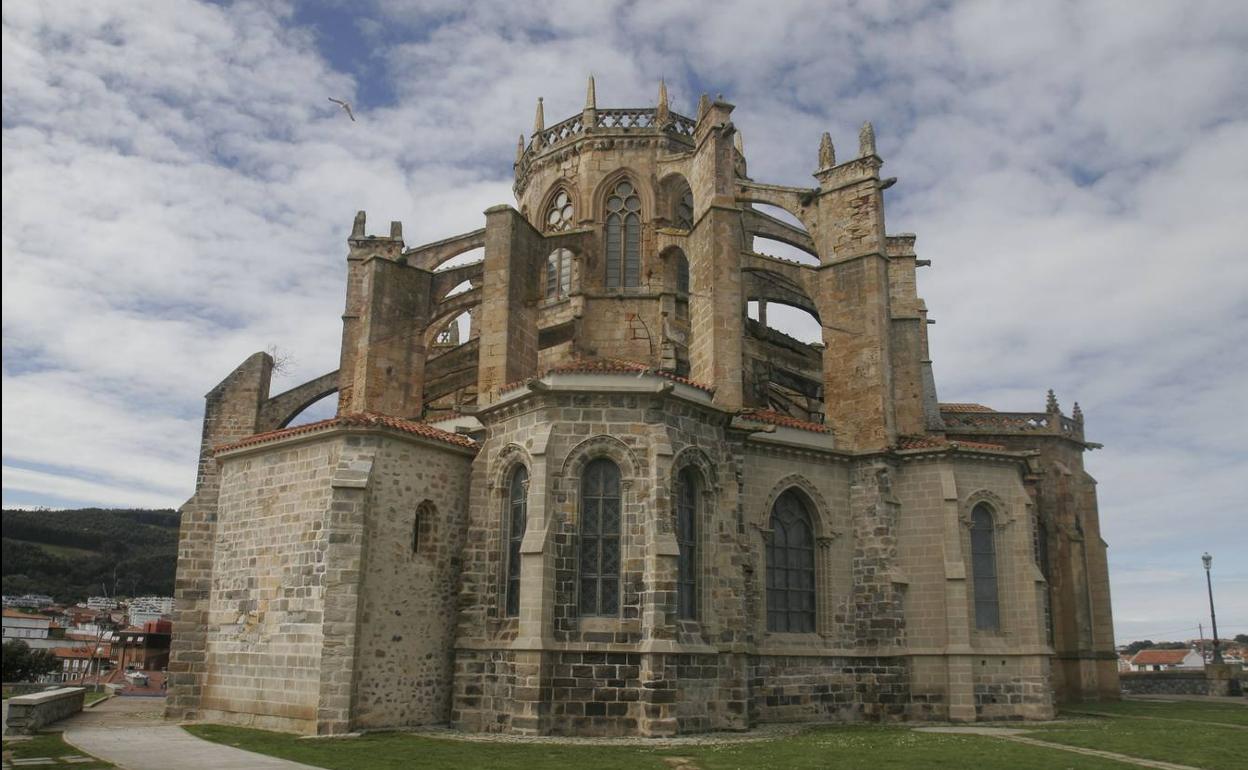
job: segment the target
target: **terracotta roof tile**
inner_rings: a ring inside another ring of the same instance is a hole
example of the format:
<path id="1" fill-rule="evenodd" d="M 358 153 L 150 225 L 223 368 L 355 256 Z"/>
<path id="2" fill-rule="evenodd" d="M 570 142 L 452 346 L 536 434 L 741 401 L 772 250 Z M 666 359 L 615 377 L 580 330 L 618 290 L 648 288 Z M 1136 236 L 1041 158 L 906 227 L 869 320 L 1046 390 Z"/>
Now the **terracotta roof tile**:
<path id="1" fill-rule="evenodd" d="M 740 417 L 745 420 L 786 427 L 813 432 L 830 434 L 834 431 L 827 425 L 802 420 L 771 410 L 752 409 L 741 411 Z"/>
<path id="2" fill-rule="evenodd" d="M 607 359 L 581 359 L 548 368 L 539 377 L 551 374 L 645 374 L 657 376 L 711 393 L 715 392 L 714 388 L 667 371 L 655 369 L 642 363 L 623 359 L 605 358 Z M 499 391 L 508 392 L 523 387 L 535 377 L 505 384 Z"/>
<path id="3" fill-rule="evenodd" d="M 349 413 L 305 425 L 257 434 L 235 442 L 215 447 L 214 451 L 219 452 L 265 443 L 287 437 L 307 434 L 334 427 L 370 427 L 387 428 L 462 447 L 471 448 L 477 446 L 473 440 L 463 435 L 446 431 L 427 424 L 384 415 L 368 413 Z"/>
<path id="4" fill-rule="evenodd" d="M 1004 451 L 1008 448 L 1002 445 L 983 442 L 958 440 L 951 441 L 937 437 L 921 436 L 905 436 L 899 437 L 897 448 L 902 450 L 949 447 L 962 447 L 972 449 L 980 449 L 996 451 Z"/>
<path id="5" fill-rule="evenodd" d="M 954 413 L 984 413 L 995 412 L 996 410 L 987 406 L 976 403 L 940 403 L 939 406 L 940 411 Z"/>
<path id="6" fill-rule="evenodd" d="M 1148 649 L 1139 651 L 1132 659 L 1132 664 L 1143 665 L 1176 665 L 1182 662 L 1190 650 L 1185 649 Z"/>

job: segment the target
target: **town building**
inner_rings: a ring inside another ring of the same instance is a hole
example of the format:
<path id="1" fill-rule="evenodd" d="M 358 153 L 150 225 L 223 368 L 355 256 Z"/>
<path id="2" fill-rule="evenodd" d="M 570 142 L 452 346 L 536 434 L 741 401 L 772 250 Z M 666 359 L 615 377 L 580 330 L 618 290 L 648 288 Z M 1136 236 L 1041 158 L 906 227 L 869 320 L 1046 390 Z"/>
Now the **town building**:
<path id="1" fill-rule="evenodd" d="M 4 609 L 2 616 L 2 632 L 4 640 L 17 639 L 29 642 L 48 639 L 53 621 L 46 616 L 12 609 Z"/>
<path id="2" fill-rule="evenodd" d="M 1194 649 L 1182 648 L 1184 649 L 1147 649 L 1139 651 L 1131 660 L 1131 666 L 1133 671 L 1159 671 L 1179 669 L 1200 669 L 1204 667 L 1205 661 L 1202 655 Z"/>
<path id="3" fill-rule="evenodd" d="M 811 152 L 815 186 L 786 186 L 752 180 L 730 103 L 703 97 L 693 118 L 673 112 L 663 88 L 655 108 L 598 108 L 591 80 L 584 110 L 548 127 L 539 101 L 535 129 L 515 150 L 515 204 L 488 208 L 481 228 L 411 248 L 394 222 L 386 235 L 370 235 L 361 211 L 349 234 L 340 368 L 283 393 L 270 395 L 271 357 L 254 354 L 208 393 L 196 492 L 183 508 L 167 714 L 319 734 L 448 722 L 465 731 L 660 736 L 791 721 L 1048 719 L 1056 701 L 1115 699 L 1119 694 L 1106 562 L 1082 412 L 1063 413 L 1053 392 L 1037 412 L 1015 412 L 938 400 L 916 240 L 885 229 L 885 192 L 897 180 L 883 177 L 873 129 L 864 124 L 854 153 L 838 155 L 828 134 Z M 783 306 L 806 313 L 821 332 L 806 343 L 769 324 L 768 309 Z M 337 392 L 337 417 L 288 428 L 301 409 Z M 760 252 L 755 239 L 787 243 L 804 257 L 796 262 Z"/>

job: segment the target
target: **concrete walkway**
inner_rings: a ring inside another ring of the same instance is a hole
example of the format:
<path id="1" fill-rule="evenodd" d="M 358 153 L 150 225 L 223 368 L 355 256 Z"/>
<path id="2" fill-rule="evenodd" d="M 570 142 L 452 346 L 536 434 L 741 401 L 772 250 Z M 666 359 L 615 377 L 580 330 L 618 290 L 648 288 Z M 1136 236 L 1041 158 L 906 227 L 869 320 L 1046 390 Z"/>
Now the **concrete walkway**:
<path id="1" fill-rule="evenodd" d="M 916 732 L 959 734 L 994 737 L 1034 747 L 1060 750 L 1083 755 L 1113 760 L 1155 770 L 1201 770 L 1196 767 L 1148 759 L 1101 750 L 1073 746 L 1026 737 L 1027 730 L 1020 729 L 970 726 L 960 726 L 938 727 L 914 727 Z"/>
<path id="2" fill-rule="evenodd" d="M 163 720 L 164 697 L 121 696 L 113 698 L 57 724 L 64 727 L 64 740 L 80 750 L 112 763 L 125 770 L 318 770 L 312 766 L 258 754 L 200 739 Z"/>

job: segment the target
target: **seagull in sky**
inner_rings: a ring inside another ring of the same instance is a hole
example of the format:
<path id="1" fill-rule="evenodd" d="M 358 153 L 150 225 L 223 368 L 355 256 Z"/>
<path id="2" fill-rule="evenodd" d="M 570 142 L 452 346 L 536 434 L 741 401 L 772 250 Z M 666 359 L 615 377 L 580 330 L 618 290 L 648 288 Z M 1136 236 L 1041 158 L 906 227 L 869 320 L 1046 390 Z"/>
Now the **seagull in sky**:
<path id="1" fill-rule="evenodd" d="M 346 113 L 353 122 L 357 121 L 354 117 L 350 103 L 330 97 L 328 100 L 340 106 Z"/>

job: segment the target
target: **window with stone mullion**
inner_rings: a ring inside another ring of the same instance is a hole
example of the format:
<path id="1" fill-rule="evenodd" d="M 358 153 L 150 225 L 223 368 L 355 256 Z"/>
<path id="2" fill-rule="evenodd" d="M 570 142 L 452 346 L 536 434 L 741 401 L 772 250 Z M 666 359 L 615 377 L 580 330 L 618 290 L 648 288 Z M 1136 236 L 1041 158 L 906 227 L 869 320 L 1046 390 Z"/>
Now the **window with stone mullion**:
<path id="1" fill-rule="evenodd" d="M 686 469 L 680 473 L 677 500 L 677 527 L 678 561 L 677 594 L 678 617 L 682 619 L 695 619 L 697 615 L 697 527 L 696 523 L 697 509 L 697 489 L 690 470 Z"/>
<path id="2" fill-rule="evenodd" d="M 802 633 L 815 631 L 815 577 L 813 532 L 805 505 L 793 492 L 786 492 L 777 499 L 771 517 L 771 540 L 767 548 L 767 626 L 769 631 Z"/>
<path id="3" fill-rule="evenodd" d="M 981 503 L 972 510 L 971 545 L 973 588 L 976 628 L 982 630 L 997 630 L 999 626 L 999 609 L 997 575 L 995 559 L 995 539 L 993 513 L 988 505 Z"/>
<path id="4" fill-rule="evenodd" d="M 509 490 L 508 525 L 507 578 L 505 596 L 505 612 L 509 617 L 518 615 L 520 582 L 520 547 L 527 524 L 527 486 L 528 476 L 526 468 L 518 467 L 513 475 Z"/>
<path id="5" fill-rule="evenodd" d="M 619 610 L 620 535 L 620 477 L 618 467 L 609 460 L 596 460 L 588 465 L 582 478 L 581 499 L 579 576 L 580 612 L 586 616 L 616 616 Z"/>
<path id="6" fill-rule="evenodd" d="M 631 183 L 625 180 L 616 185 L 606 203 L 606 271 L 605 276 L 607 288 L 632 288 L 640 286 L 640 216 L 641 206 L 640 199 Z"/>

